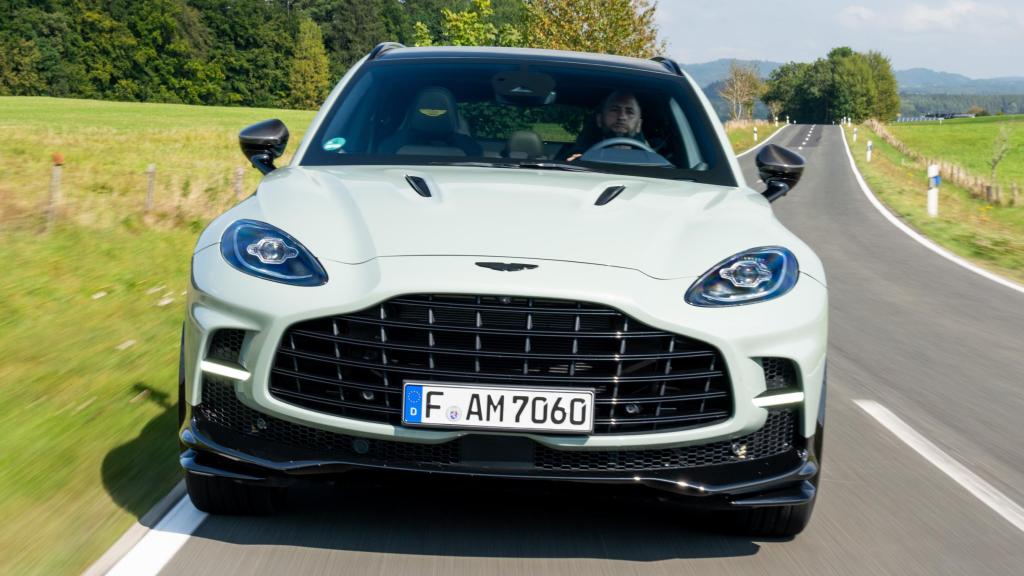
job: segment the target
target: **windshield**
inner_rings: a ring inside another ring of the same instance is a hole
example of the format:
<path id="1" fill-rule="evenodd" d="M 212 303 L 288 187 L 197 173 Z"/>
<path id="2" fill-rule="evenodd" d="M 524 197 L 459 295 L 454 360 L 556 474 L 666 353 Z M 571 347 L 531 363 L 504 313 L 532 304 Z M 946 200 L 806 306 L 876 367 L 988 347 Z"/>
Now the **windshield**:
<path id="1" fill-rule="evenodd" d="M 715 130 L 690 85 L 679 76 L 590 65 L 541 63 L 535 64 L 438 59 L 375 61 L 360 69 L 328 113 L 300 163 L 306 165 L 398 164 L 407 165 L 459 165 L 580 170 L 736 185 Z"/>

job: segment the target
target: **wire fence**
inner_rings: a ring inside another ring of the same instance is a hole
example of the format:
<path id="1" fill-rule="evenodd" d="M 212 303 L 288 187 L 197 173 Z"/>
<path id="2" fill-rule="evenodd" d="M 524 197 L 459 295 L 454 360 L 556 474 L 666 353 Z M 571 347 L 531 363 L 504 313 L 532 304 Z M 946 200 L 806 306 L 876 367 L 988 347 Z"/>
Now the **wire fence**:
<path id="1" fill-rule="evenodd" d="M 880 138 L 901 153 L 915 160 L 923 162 L 927 166 L 936 164 L 939 168 L 939 174 L 943 180 L 965 189 L 974 197 L 995 205 L 1022 206 L 1020 197 L 1021 189 L 1017 182 L 1004 186 L 972 173 L 961 165 L 942 159 L 927 157 L 912 149 L 897 138 L 883 124 L 874 119 L 866 121 L 866 125 Z"/>

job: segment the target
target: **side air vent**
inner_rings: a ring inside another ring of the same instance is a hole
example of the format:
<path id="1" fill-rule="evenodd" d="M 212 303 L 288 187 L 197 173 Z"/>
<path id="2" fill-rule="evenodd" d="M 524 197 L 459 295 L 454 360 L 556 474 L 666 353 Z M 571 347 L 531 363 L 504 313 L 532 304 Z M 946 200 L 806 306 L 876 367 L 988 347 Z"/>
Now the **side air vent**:
<path id="1" fill-rule="evenodd" d="M 795 363 L 791 360 L 782 358 L 767 357 L 759 359 L 764 371 L 766 383 L 766 387 L 768 391 L 787 389 L 792 389 L 796 390 L 800 388 Z"/>
<path id="2" fill-rule="evenodd" d="M 431 197 L 432 195 L 431 191 L 425 180 L 423 178 L 416 176 L 411 176 L 407 175 L 406 180 L 415 191 L 422 197 Z"/>
<path id="3" fill-rule="evenodd" d="M 221 329 L 216 331 L 210 341 L 207 357 L 207 359 L 228 362 L 234 364 L 239 364 L 241 348 L 245 337 L 245 331 L 237 329 Z"/>

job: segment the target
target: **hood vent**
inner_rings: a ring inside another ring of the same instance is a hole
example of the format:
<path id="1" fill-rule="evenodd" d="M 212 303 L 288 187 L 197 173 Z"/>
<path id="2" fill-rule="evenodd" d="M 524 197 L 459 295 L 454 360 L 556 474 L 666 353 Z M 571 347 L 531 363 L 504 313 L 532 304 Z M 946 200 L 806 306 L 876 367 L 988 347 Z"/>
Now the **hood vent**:
<path id="1" fill-rule="evenodd" d="M 407 175 L 405 178 L 412 188 L 422 197 L 431 197 L 432 195 L 429 187 L 424 179 L 420 177 Z"/>
<path id="2" fill-rule="evenodd" d="M 621 185 L 617 186 L 607 187 L 594 204 L 598 206 L 602 206 L 610 202 L 618 196 L 626 187 Z"/>

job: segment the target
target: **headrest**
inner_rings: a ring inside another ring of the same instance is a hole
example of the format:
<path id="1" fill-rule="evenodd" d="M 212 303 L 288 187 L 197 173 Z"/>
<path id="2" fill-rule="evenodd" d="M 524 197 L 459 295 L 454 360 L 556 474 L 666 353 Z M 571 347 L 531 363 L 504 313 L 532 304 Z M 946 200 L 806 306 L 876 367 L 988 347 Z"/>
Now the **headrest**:
<path id="1" fill-rule="evenodd" d="M 525 159 L 529 159 L 544 158 L 544 153 L 543 144 L 539 135 L 532 131 L 528 130 L 520 130 L 512 133 L 507 140 L 506 151 L 506 156 L 510 158 Z"/>
<path id="2" fill-rule="evenodd" d="M 409 126 L 412 130 L 434 136 L 445 136 L 456 132 L 458 125 L 458 116 L 453 94 L 447 89 L 440 87 L 429 87 L 422 90 L 417 97 L 411 110 Z"/>

